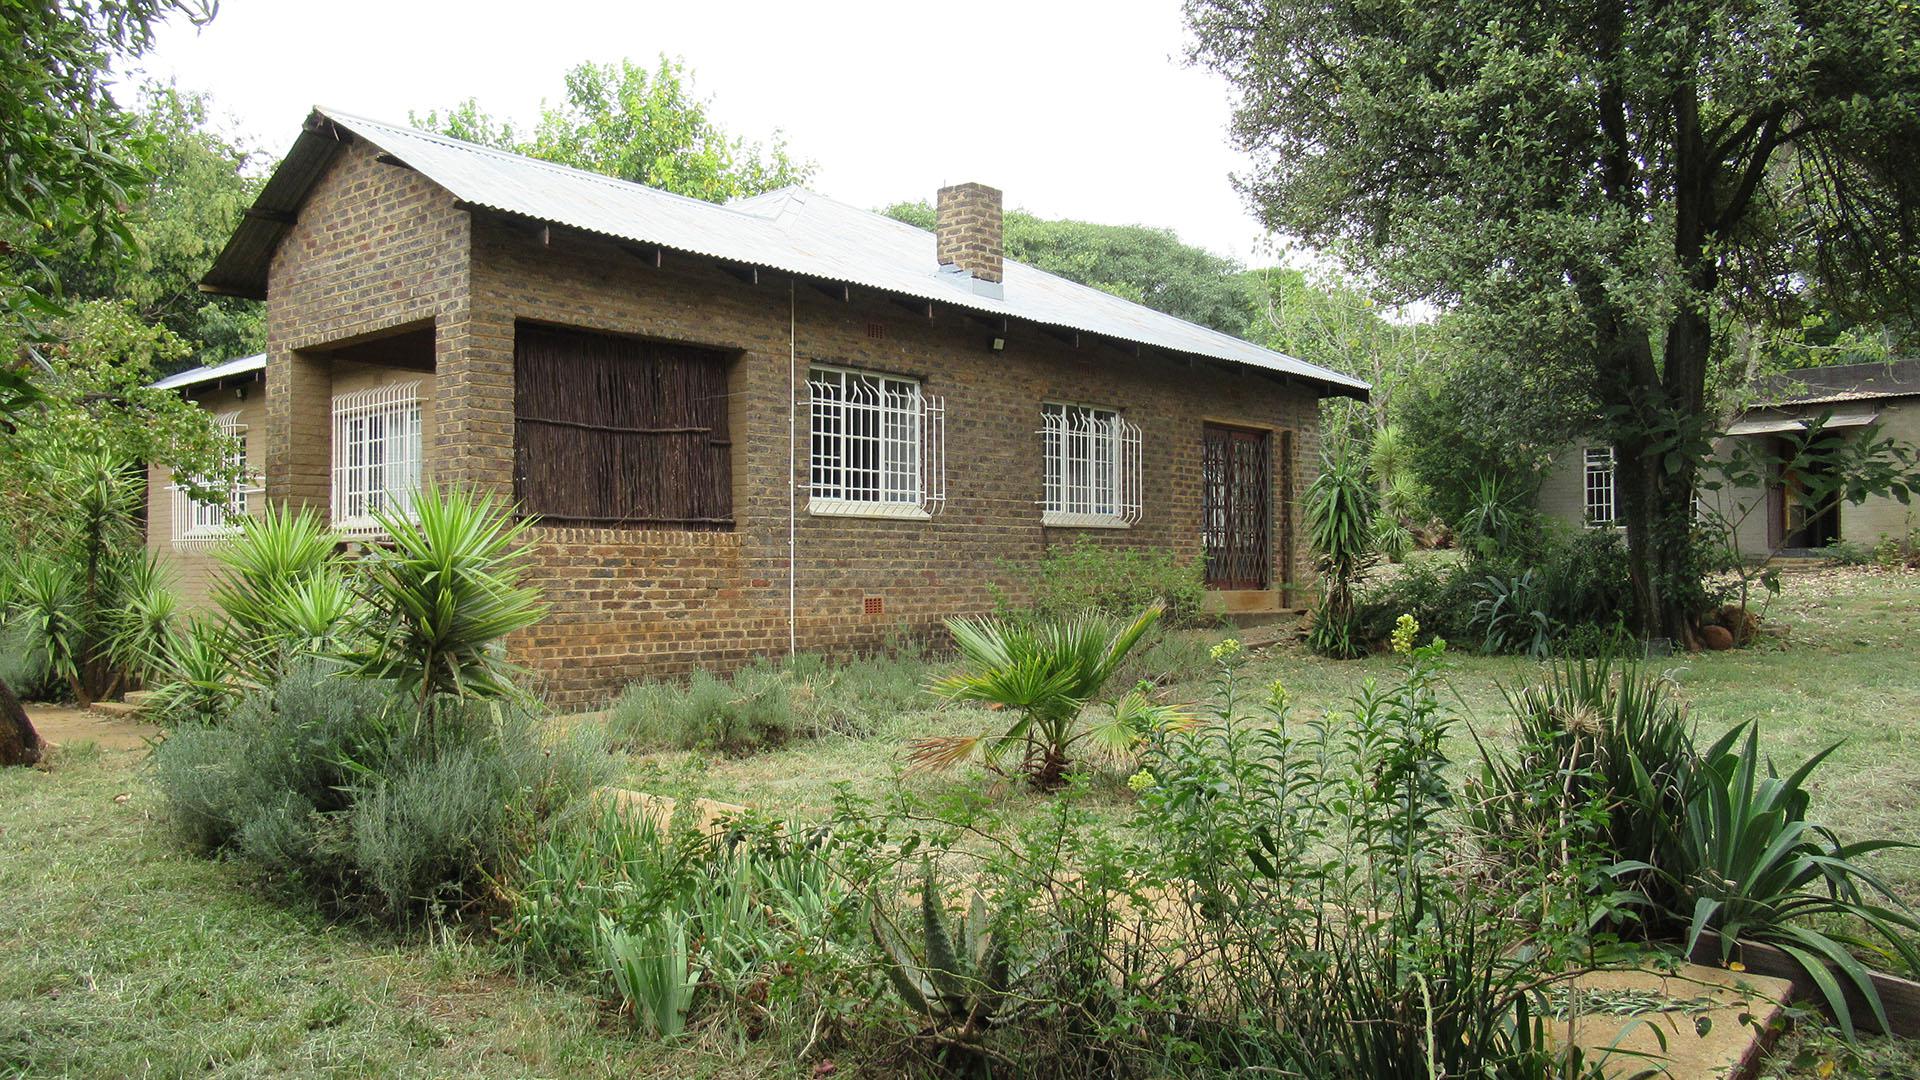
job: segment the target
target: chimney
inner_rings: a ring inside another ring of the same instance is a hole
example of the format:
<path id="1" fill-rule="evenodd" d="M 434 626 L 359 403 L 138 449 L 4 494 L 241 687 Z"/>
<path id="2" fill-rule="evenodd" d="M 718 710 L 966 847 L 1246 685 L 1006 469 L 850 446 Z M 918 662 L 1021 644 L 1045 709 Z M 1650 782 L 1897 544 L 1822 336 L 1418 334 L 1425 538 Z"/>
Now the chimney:
<path id="1" fill-rule="evenodd" d="M 968 271 L 975 281 L 998 285 L 1002 280 L 1003 239 L 1002 234 L 1002 191 L 978 183 L 964 183 L 939 189 L 936 206 L 937 255 L 942 270 Z"/>

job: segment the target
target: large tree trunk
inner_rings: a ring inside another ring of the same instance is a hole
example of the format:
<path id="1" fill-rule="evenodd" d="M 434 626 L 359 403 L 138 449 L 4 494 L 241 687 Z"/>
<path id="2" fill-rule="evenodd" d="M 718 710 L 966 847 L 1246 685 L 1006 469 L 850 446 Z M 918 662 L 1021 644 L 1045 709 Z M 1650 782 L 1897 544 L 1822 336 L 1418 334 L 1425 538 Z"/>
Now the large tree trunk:
<path id="1" fill-rule="evenodd" d="M 0 679 L 0 766 L 30 766 L 39 763 L 43 753 L 43 744 L 20 703 L 5 681 Z"/>

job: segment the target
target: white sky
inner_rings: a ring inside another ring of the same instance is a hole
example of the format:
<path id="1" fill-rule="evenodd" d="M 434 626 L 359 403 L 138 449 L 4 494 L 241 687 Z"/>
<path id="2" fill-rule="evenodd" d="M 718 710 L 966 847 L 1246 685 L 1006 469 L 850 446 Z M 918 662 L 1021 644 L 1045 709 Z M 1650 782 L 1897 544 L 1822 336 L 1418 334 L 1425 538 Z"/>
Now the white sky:
<path id="1" fill-rule="evenodd" d="M 1008 205 L 1046 216 L 1173 227 L 1184 240 L 1249 261 L 1263 261 L 1263 234 L 1229 183 L 1244 161 L 1227 143 L 1229 100 L 1224 81 L 1181 60 L 1186 38 L 1177 0 L 1072 3 L 1065 0 L 805 3 L 549 0 L 538 4 L 404 0 L 222 0 L 217 18 L 204 30 L 170 25 L 141 65 L 147 74 L 210 93 L 232 131 L 277 154 L 290 146 L 310 105 L 324 104 L 392 122 L 473 96 L 493 114 L 527 125 L 545 100 L 561 97 L 563 71 L 580 61 L 630 58 L 651 67 L 661 52 L 684 58 L 718 120 L 734 134 L 761 141 L 780 128 L 793 151 L 820 166 L 811 187 L 865 208 L 932 196 L 941 184 L 975 180 L 1004 189 Z"/>

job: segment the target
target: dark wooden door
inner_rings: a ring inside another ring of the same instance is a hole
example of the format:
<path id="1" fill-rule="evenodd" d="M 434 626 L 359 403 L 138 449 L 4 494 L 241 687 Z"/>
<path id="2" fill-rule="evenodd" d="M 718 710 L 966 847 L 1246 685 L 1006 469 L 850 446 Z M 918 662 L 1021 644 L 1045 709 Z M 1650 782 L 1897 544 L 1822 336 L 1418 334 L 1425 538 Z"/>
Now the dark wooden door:
<path id="1" fill-rule="evenodd" d="M 1206 585 L 1219 589 L 1263 589 L 1269 587 L 1271 570 L 1271 459 L 1268 433 L 1216 425 L 1205 425 L 1203 443 L 1203 537 Z"/>

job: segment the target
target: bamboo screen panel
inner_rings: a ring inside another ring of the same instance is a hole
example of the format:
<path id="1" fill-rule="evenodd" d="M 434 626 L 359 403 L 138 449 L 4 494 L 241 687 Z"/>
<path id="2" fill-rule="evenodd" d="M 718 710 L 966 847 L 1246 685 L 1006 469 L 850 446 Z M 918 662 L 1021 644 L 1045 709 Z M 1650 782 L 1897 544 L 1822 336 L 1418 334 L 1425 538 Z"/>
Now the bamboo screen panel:
<path id="1" fill-rule="evenodd" d="M 516 496 L 525 512 L 561 522 L 716 530 L 732 528 L 730 442 L 727 425 L 726 355 L 716 351 L 522 323 L 516 326 Z"/>

